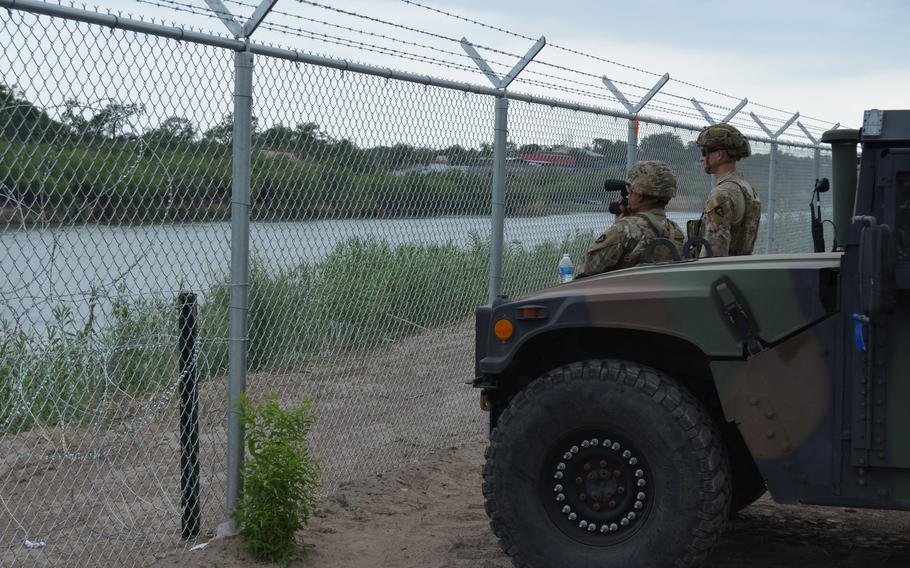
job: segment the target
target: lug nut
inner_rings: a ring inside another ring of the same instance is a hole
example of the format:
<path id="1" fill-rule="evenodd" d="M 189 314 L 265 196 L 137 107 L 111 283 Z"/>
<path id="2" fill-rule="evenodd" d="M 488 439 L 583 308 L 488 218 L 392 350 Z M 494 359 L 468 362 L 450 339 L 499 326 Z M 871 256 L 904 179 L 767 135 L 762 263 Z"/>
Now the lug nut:
<path id="1" fill-rule="evenodd" d="M 633 457 L 629 459 L 629 464 L 633 466 L 637 465 L 638 461 L 637 458 Z"/>
<path id="2" fill-rule="evenodd" d="M 578 476 L 575 480 L 576 485 L 581 485 L 584 481 L 582 477 Z"/>
<path id="3" fill-rule="evenodd" d="M 643 500 L 647 497 L 646 496 L 644 492 L 639 492 L 636 497 L 638 501 L 639 500 Z"/>
<path id="4" fill-rule="evenodd" d="M 623 495 L 625 492 L 625 487 L 623 486 L 618 486 L 617 490 L 616 491 L 619 495 Z"/>
<path id="5" fill-rule="evenodd" d="M 616 501 L 612 500 L 607 503 L 608 508 L 613 509 L 616 507 Z"/>
<path id="6" fill-rule="evenodd" d="M 576 513 L 573 512 L 568 515 L 568 520 L 573 521 L 574 521 L 577 517 Z"/>
<path id="7" fill-rule="evenodd" d="M 613 477 L 617 479 L 620 477 L 621 477 L 622 473 L 619 469 L 615 469 L 612 473 Z"/>
<path id="8" fill-rule="evenodd" d="M 587 495 L 585 493 L 581 493 L 578 498 L 580 499 L 578 500 L 584 503 L 587 499 Z"/>
<path id="9" fill-rule="evenodd" d="M 631 455 L 631 453 L 629 450 L 625 450 L 622 454 L 623 458 L 624 458 L 628 459 Z"/>
<path id="10" fill-rule="evenodd" d="M 591 469 L 591 464 L 589 463 L 584 463 L 583 466 L 584 471 L 590 471 Z"/>
<path id="11" fill-rule="evenodd" d="M 646 480 L 644 479 L 639 479 L 637 483 L 637 486 L 641 488 L 641 487 L 645 487 L 646 483 Z"/>
<path id="12" fill-rule="evenodd" d="M 600 504 L 595 502 L 592 506 L 592 510 L 596 512 L 599 512 L 601 508 L 601 506 Z"/>

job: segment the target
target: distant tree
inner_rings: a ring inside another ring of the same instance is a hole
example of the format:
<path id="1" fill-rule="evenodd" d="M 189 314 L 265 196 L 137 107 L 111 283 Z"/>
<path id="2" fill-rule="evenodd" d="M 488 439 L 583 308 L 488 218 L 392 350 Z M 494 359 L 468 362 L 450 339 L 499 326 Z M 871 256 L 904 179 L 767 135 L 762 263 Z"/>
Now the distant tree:
<path id="1" fill-rule="evenodd" d="M 99 110 L 91 118 L 85 119 L 84 113 L 89 107 L 74 99 L 69 99 L 64 104 L 66 109 L 62 115 L 63 122 L 69 129 L 72 134 L 83 137 L 112 139 L 124 133 L 126 128 L 134 117 L 144 114 L 146 108 L 140 103 L 126 103 L 110 102 Z"/>
<path id="2" fill-rule="evenodd" d="M 535 152 L 539 152 L 541 150 L 541 146 L 539 144 L 535 144 L 530 144 L 522 145 L 519 149 L 519 153 L 522 155 Z"/>
<path id="3" fill-rule="evenodd" d="M 642 139 L 639 144 L 638 156 L 640 160 L 659 160 L 671 163 L 684 163 L 689 159 L 689 154 L 685 146 L 679 136 L 670 132 L 664 132 L 656 134 L 650 135 Z"/>
<path id="4" fill-rule="evenodd" d="M 624 162 L 626 157 L 627 149 L 627 142 L 600 138 L 595 138 L 592 142 L 592 150 L 597 153 L 602 154 L 607 161 L 611 163 Z"/>
<path id="5" fill-rule="evenodd" d="M 57 135 L 61 129 L 60 123 L 50 118 L 46 111 L 38 107 L 26 99 L 23 93 L 15 87 L 0 84 L 0 135 L 4 139 L 33 140 L 42 140 Z"/>
<path id="6" fill-rule="evenodd" d="M 184 117 L 172 116 L 161 122 L 158 127 L 147 132 L 142 136 L 143 140 L 153 145 L 165 145 L 172 146 L 189 143 L 194 141 L 196 137 L 196 128 L 190 120 Z"/>
<path id="7" fill-rule="evenodd" d="M 232 145 L 233 140 L 234 120 L 233 113 L 229 113 L 224 116 L 220 122 L 203 133 L 203 141 L 220 145 L 227 146 Z M 252 130 L 254 138 L 258 133 L 258 117 L 252 116 Z"/>

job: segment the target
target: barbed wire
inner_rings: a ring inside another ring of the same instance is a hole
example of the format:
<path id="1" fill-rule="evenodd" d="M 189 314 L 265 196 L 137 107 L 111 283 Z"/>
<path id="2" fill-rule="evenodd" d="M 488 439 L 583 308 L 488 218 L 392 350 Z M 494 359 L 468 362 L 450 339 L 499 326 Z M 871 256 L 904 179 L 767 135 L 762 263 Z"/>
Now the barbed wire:
<path id="1" fill-rule="evenodd" d="M 522 39 L 533 41 L 538 39 L 505 29 L 429 6 L 413 0 L 399 0 L 404 3 L 456 19 L 470 23 Z M 549 47 L 584 57 L 618 66 L 653 76 L 659 76 L 663 74 L 628 65 L 556 44 L 548 43 Z M 681 84 L 717 95 L 740 100 L 743 98 L 734 95 L 676 78 L 671 79 Z M 758 103 L 751 102 L 755 106 L 786 114 L 791 112 Z M 830 121 L 806 116 L 806 118 L 831 124 Z"/>
<path id="2" fill-rule="evenodd" d="M 421 54 L 332 35 L 279 23 L 265 22 L 260 27 L 276 33 L 297 37 L 432 65 L 443 68 L 467 72 L 477 72 L 476 67 Z M 296 20 L 309 22 L 417 48 L 430 50 L 448 57 L 467 58 L 467 54 L 330 22 L 274 9 L 272 13 Z M 298 0 L 299 3 L 445 41 L 460 43 L 460 39 L 428 31 L 308 0 Z M 647 107 L 651 110 L 662 110 L 671 114 L 702 121 L 703 117 L 692 112 L 689 104 L 681 105 L 664 99 L 671 98 L 690 103 L 691 97 L 667 91 L 661 91 L 654 97 L 663 101 L 664 108 L 659 108 L 652 103 Z M 212 11 L 178 0 L 136 0 L 142 3 L 167 7 L 180 11 L 215 18 Z M 562 72 L 580 75 L 601 82 L 602 76 L 545 61 L 536 60 L 531 65 L 542 65 Z M 525 73 L 588 88 L 596 86 L 560 75 L 555 75 L 529 68 Z M 578 93 L 576 89 L 542 81 L 535 81 L 536 86 L 566 93 L 594 95 L 588 93 Z M 485 24 L 407 0 L 407 3 L 435 11 L 479 25 Z M 478 48 L 514 58 L 520 58 L 518 54 L 479 44 L 473 44 Z M 649 87 L 626 81 L 613 80 L 615 85 L 647 92 Z M 764 115 L 757 115 L 771 126 L 785 124 L 786 118 Z M 726 111 L 729 107 L 710 101 L 700 101 L 703 107 Z M 232 4 L 252 9 L 258 6 L 242 0 L 226 0 Z M 488 63 L 499 68 L 510 69 L 511 65 L 491 59 Z M 488 27 L 526 39 L 534 39 L 492 26 Z M 615 97 L 596 96 L 600 100 L 618 102 Z M 631 69 L 654 74 L 631 66 L 624 66 Z M 604 59 L 582 53 L 576 53 L 596 59 Z M 688 84 L 678 79 L 670 79 L 681 84 Z M 573 51 L 555 44 L 556 48 Z M 689 84 L 697 89 L 703 87 Z M 610 60 L 603 60 L 610 63 L 618 64 Z M 817 127 L 816 132 L 825 130 Z"/>

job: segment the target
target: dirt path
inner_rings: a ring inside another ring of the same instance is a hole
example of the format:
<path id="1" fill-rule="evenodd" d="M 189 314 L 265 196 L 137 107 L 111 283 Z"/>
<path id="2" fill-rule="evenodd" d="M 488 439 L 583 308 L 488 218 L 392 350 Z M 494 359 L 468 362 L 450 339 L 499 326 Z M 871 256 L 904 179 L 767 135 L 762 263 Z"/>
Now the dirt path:
<path id="1" fill-rule="evenodd" d="M 512 565 L 492 534 L 482 504 L 480 471 L 486 441 L 480 437 L 460 447 L 447 449 L 391 473 L 345 484 L 324 502 L 309 528 L 298 535 L 301 542 L 312 546 L 305 559 L 292 564 L 297 567 L 346 568 L 503 568 Z M 865 511 L 837 508 L 782 506 L 764 498 L 733 519 L 707 568 L 762 568 L 788 566 L 803 568 L 905 568 L 910 565 L 910 512 Z M 262 566 L 249 558 L 240 548 L 237 538 L 211 542 L 205 549 L 172 556 L 152 565 L 157 568 L 221 566 L 227 568 Z"/>

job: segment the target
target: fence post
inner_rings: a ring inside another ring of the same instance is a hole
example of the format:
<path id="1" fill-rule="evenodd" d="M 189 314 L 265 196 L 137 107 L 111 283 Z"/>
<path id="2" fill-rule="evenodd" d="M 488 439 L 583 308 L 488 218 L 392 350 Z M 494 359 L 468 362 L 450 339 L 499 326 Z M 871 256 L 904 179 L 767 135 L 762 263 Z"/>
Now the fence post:
<path id="1" fill-rule="evenodd" d="M 506 158 L 508 123 L 508 99 L 504 92 L 501 97 L 496 98 L 495 108 L 493 185 L 492 194 L 492 234 L 489 291 L 489 300 L 491 304 L 501 294 L 502 286 L 502 272 L 504 237 L 505 197 Z"/>
<path id="2" fill-rule="evenodd" d="M 767 214 L 767 221 L 768 231 L 766 237 L 766 248 L 767 254 L 771 254 L 773 250 L 774 204 L 775 190 L 775 175 L 776 157 L 778 149 L 778 139 L 799 117 L 798 111 L 773 134 L 755 113 L 749 113 L 751 117 L 761 128 L 771 140 L 771 149 L 769 159 L 769 178 L 768 185 Z"/>
<path id="3" fill-rule="evenodd" d="M 189 292 L 182 292 L 178 295 L 179 317 L 178 324 L 180 360 L 179 373 L 180 408 L 181 478 L 181 501 L 182 511 L 181 534 L 184 539 L 195 538 L 199 533 L 201 520 L 199 500 L 200 485 L 199 476 L 200 465 L 198 436 L 199 430 L 198 401 L 198 372 L 196 352 L 196 343 L 198 335 L 197 302 L 196 294 Z"/>
<path id="4" fill-rule="evenodd" d="M 627 110 L 630 114 L 627 138 L 627 147 L 626 170 L 627 172 L 636 161 L 637 157 L 637 150 L 639 119 L 638 114 L 644 107 L 659 91 L 669 80 L 670 75 L 666 72 L 656 83 L 649 92 L 645 94 L 637 104 L 633 105 L 606 76 L 602 77 L 602 82 L 613 94 L 616 98 Z"/>
<path id="5" fill-rule="evenodd" d="M 229 360 L 228 429 L 226 522 L 231 533 L 236 527 L 231 513 L 238 500 L 242 487 L 243 444 L 244 434 L 239 418 L 239 404 L 246 385 L 248 334 L 248 303 L 249 283 L 248 279 L 250 196 L 251 174 L 253 55 L 248 51 L 237 51 L 235 55 L 235 68 L 232 202 Z"/>
<path id="6" fill-rule="evenodd" d="M 506 76 L 500 78 L 492 69 L 466 38 L 461 39 L 461 46 L 493 85 L 500 93 L 496 98 L 495 106 L 492 205 L 490 277 L 489 282 L 489 301 L 491 305 L 502 292 L 502 272 L 504 240 L 506 158 L 508 125 L 508 101 L 506 88 L 546 45 L 545 37 L 541 37 L 510 71 Z"/>
<path id="7" fill-rule="evenodd" d="M 820 153 L 819 140 L 815 138 L 801 122 L 797 121 L 796 123 L 806 137 L 814 146 L 814 154 L 813 154 L 815 169 L 815 177 L 816 183 L 820 178 Z"/>

